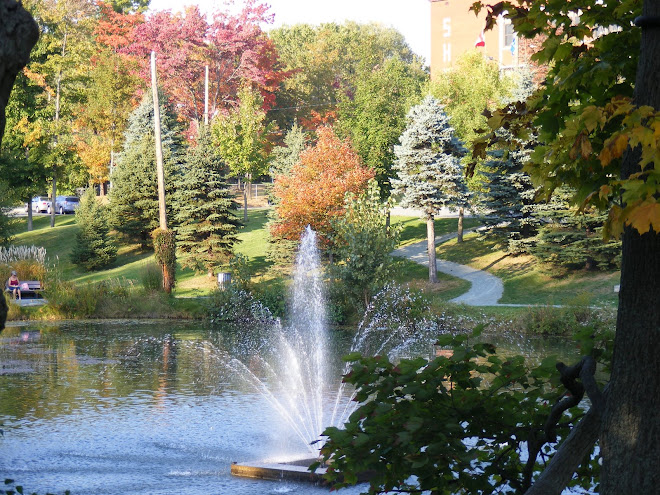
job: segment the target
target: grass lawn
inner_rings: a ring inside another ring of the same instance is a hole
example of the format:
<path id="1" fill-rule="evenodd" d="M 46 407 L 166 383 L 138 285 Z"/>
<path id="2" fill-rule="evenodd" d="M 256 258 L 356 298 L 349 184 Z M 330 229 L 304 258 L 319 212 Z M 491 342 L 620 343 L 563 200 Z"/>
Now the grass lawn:
<path id="1" fill-rule="evenodd" d="M 455 238 L 437 247 L 438 259 L 444 259 L 486 270 L 501 278 L 504 283 L 503 303 L 530 304 L 568 304 L 577 303 L 615 307 L 618 299 L 612 288 L 619 282 L 619 272 L 568 271 L 538 265 L 532 256 L 513 257 L 495 249 L 492 242 L 479 240 L 475 234 L 466 234 L 464 243 L 457 245 Z M 152 252 L 142 252 L 138 246 L 120 246 L 118 260 L 108 269 L 95 272 L 86 272 L 71 263 L 69 257 L 75 241 L 77 226 L 73 215 L 57 215 L 55 228 L 50 228 L 50 216 L 34 216 L 32 232 L 26 232 L 26 218 L 21 219 L 23 232 L 16 236 L 14 244 L 42 246 L 46 248 L 49 260 L 57 265 L 64 279 L 82 283 L 117 280 L 140 285 L 146 266 L 154 263 Z M 248 209 L 248 222 L 239 232 L 236 250 L 247 258 L 254 273 L 262 280 L 270 265 L 266 258 L 268 243 L 267 220 L 268 208 Z M 428 282 L 428 268 L 402 259 L 396 281 L 424 290 L 435 301 L 442 302 L 456 297 L 469 289 L 470 283 L 439 273 L 439 283 L 432 286 Z M 205 274 L 196 274 L 192 270 L 178 268 L 175 296 L 188 297 L 208 295 L 217 285 L 216 279 Z M 421 218 L 392 216 L 392 223 L 403 225 L 400 246 L 423 241 L 426 237 L 426 224 Z M 454 232 L 457 226 L 457 218 L 440 218 L 435 221 L 436 235 Z M 479 225 L 478 218 L 466 218 L 464 224 L 466 229 Z"/>
<path id="2" fill-rule="evenodd" d="M 118 257 L 113 266 L 105 270 L 87 272 L 71 263 L 69 258 L 75 242 L 75 236 L 78 229 L 74 215 L 56 215 L 54 228 L 50 228 L 50 216 L 34 216 L 33 221 L 33 230 L 27 233 L 27 219 L 23 217 L 19 220 L 19 234 L 15 237 L 13 245 L 33 245 L 46 248 L 48 261 L 56 265 L 64 279 L 82 283 L 91 283 L 114 279 L 125 280 L 139 284 L 147 265 L 155 263 L 151 251 L 144 252 L 136 245 L 120 245 Z M 267 221 L 267 209 L 248 209 L 248 222 L 240 231 L 238 237 L 241 241 L 236 247 L 236 251 L 246 256 L 256 272 L 264 271 L 268 265 L 266 260 L 267 232 L 265 225 Z M 192 270 L 179 267 L 176 274 L 177 284 L 175 291 L 176 296 L 188 297 L 209 294 L 217 285 L 216 279 L 204 274 L 197 274 Z"/>
<path id="3" fill-rule="evenodd" d="M 616 307 L 619 297 L 614 291 L 614 285 L 619 283 L 620 271 L 607 272 L 579 270 L 573 271 L 547 265 L 539 265 L 532 256 L 511 256 L 494 248 L 494 242 L 479 240 L 476 234 L 468 234 L 460 245 L 453 239 L 437 247 L 437 258 L 446 259 L 487 271 L 501 278 L 504 284 L 504 294 L 501 303 L 529 304 L 559 304 L 563 305 L 574 304 Z"/>
<path id="4" fill-rule="evenodd" d="M 425 241 L 427 233 L 426 220 L 417 217 L 391 216 L 391 221 L 392 225 L 399 224 L 403 226 L 398 247 L 404 246 L 418 242 Z M 436 218 L 434 222 L 436 236 L 457 232 L 457 218 Z M 481 225 L 479 218 L 467 217 L 464 220 L 464 230 Z"/>

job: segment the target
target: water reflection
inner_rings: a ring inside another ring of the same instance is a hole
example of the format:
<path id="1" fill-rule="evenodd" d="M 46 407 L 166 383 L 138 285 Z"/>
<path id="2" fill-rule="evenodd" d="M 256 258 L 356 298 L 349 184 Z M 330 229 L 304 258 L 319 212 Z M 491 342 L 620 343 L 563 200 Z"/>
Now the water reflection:
<path id="1" fill-rule="evenodd" d="M 5 435 L 0 438 L 0 474 L 18 480 L 29 491 L 61 493 L 67 488 L 76 494 L 231 493 L 235 494 L 292 493 L 328 493 L 327 489 L 303 484 L 264 482 L 233 478 L 228 474 L 231 462 L 257 459 L 306 450 L 285 428 L 263 397 L 233 376 L 231 370 L 222 365 L 227 356 L 248 356 L 247 348 L 261 341 L 258 333 L 265 330 L 227 329 L 220 331 L 195 323 L 123 322 L 84 322 L 8 327 L 0 336 L 0 422 Z M 342 366 L 340 357 L 350 344 L 348 336 L 335 331 L 329 352 L 333 370 L 330 380 L 339 383 Z M 545 356 L 549 348 L 542 341 L 510 339 L 509 350 Z M 259 361 L 246 362 L 253 372 L 260 374 Z M 552 352 L 567 355 L 567 349 L 554 348 Z M 266 354 L 273 350 L 264 345 L 260 352 Z M 343 493 L 360 493 L 358 488 Z"/>

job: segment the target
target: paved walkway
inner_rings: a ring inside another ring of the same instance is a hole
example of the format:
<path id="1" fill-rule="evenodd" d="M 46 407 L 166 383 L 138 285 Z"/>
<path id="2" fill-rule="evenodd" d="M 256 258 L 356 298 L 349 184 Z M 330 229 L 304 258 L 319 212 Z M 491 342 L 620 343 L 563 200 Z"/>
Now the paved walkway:
<path id="1" fill-rule="evenodd" d="M 473 306 L 496 306 L 503 293 L 503 284 L 499 278 L 484 271 L 478 270 L 471 267 L 444 260 L 436 260 L 437 271 L 469 281 L 471 285 L 469 291 L 449 302 L 461 303 Z M 391 255 L 409 259 L 424 266 L 428 266 L 427 242 L 424 241 L 396 249 Z M 456 237 L 457 233 L 453 233 L 435 237 L 435 245 L 439 244 Z M 473 230 L 465 230 L 465 233 Z"/>

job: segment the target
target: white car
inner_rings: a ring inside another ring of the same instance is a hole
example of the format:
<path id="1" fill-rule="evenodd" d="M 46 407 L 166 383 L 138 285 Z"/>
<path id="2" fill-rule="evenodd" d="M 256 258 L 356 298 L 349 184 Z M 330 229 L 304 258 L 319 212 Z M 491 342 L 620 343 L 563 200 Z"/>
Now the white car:
<path id="1" fill-rule="evenodd" d="M 51 207 L 51 202 L 47 196 L 38 196 L 32 198 L 31 203 L 31 208 L 33 212 L 49 212 Z M 28 205 L 26 205 L 26 213 L 28 210 Z"/>

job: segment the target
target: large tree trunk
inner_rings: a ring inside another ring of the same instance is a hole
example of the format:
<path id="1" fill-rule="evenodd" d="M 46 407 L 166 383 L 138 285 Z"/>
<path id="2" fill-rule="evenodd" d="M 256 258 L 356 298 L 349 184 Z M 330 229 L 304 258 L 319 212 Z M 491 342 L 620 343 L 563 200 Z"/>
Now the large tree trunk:
<path id="1" fill-rule="evenodd" d="M 624 229 L 618 316 L 609 392 L 601 437 L 603 464 L 601 474 L 601 495 L 658 493 L 660 489 L 660 470 L 657 465 L 660 455 L 660 235 L 652 230 L 642 235 L 628 227 Z M 637 71 L 634 97 L 636 105 L 649 105 L 660 110 L 660 26 L 643 28 L 639 63 Z M 622 177 L 626 178 L 639 170 L 639 153 L 628 150 L 622 164 Z M 660 2 L 645 0 L 644 16 L 660 16 Z"/>
<path id="2" fill-rule="evenodd" d="M 437 271 L 436 260 L 435 243 L 434 215 L 427 215 L 427 246 L 429 265 L 429 279 L 430 283 L 437 283 Z"/>
<path id="3" fill-rule="evenodd" d="M 37 42 L 39 34 L 38 26 L 29 13 L 16 0 L 0 0 L 0 126 L 0 148 L 2 143 L 6 121 L 5 110 L 17 74 L 28 62 L 31 49 Z"/>

